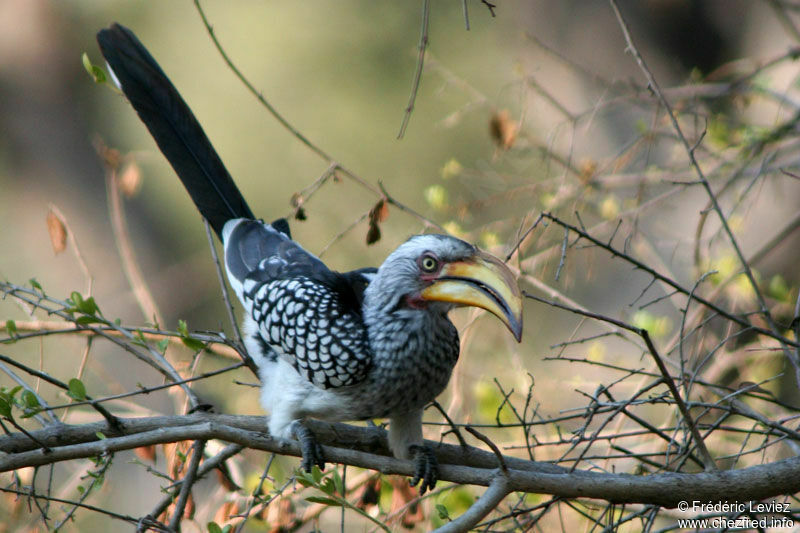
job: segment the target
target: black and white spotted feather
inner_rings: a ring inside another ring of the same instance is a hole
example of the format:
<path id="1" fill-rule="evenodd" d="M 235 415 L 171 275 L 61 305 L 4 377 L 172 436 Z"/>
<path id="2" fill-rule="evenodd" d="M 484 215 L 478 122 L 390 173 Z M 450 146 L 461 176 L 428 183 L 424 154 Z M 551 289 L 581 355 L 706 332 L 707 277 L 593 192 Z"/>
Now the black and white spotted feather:
<path id="1" fill-rule="evenodd" d="M 223 232 L 226 265 L 231 284 L 258 329 L 261 341 L 275 354 L 288 362 L 311 383 L 324 389 L 352 385 L 362 381 L 371 364 L 371 353 L 361 312 L 363 292 L 376 269 L 365 269 L 343 274 L 331 271 L 317 258 L 303 249 L 285 233 L 277 230 L 273 226 L 256 221 L 242 219 L 233 221 Z"/>

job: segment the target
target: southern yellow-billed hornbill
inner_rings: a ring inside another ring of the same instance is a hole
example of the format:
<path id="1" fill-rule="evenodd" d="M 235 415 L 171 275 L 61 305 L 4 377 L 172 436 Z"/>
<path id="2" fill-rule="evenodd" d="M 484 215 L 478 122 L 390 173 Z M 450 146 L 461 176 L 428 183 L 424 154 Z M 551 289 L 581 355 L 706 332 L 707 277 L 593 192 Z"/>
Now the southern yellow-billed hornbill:
<path id="1" fill-rule="evenodd" d="M 302 466 L 309 471 L 314 464 L 324 467 L 321 450 L 302 420 L 309 417 L 331 420 L 390 419 L 389 444 L 396 457 L 415 460 L 414 485 L 420 480 L 422 493 L 436 484 L 437 465 L 434 453 L 422 443 L 422 409 L 445 389 L 459 353 L 458 333 L 446 314 L 453 307 L 469 305 L 483 308 L 498 316 L 519 341 L 522 328 L 520 292 L 511 271 L 499 260 L 458 239 L 443 235 L 417 235 L 395 249 L 378 269 L 367 268 L 344 273 L 335 272 L 291 239 L 288 224 L 284 218 L 268 224 L 256 219 L 193 114 L 151 55 L 130 30 L 117 24 L 98 33 L 99 46 L 121 88 L 182 181 L 200 211 L 224 243 L 227 276 L 245 310 L 246 348 L 258 366 L 263 386 L 261 402 L 270 413 L 269 430 L 274 438 L 299 440 L 303 454 Z"/>

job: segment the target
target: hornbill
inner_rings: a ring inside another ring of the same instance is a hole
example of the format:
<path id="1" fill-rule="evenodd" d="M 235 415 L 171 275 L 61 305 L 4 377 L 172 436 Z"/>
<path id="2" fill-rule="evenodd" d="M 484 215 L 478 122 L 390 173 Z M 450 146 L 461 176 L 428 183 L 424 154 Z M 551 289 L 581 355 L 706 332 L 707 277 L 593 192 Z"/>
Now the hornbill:
<path id="1" fill-rule="evenodd" d="M 458 332 L 446 314 L 456 306 L 477 306 L 497 315 L 519 342 L 522 329 L 522 303 L 519 288 L 510 270 L 496 258 L 459 239 L 445 235 L 427 234 L 413 236 L 391 253 L 379 268 L 365 268 L 340 274 L 291 239 L 288 222 L 283 218 L 269 224 L 256 219 L 192 112 L 152 56 L 131 31 L 117 23 L 97 34 L 98 43 L 114 78 L 172 166 L 198 208 L 223 243 L 227 278 L 245 310 L 245 347 L 259 368 L 262 385 L 261 402 L 270 415 L 268 429 L 273 438 L 299 440 L 303 456 L 302 468 L 324 467 L 322 450 L 303 421 L 309 417 L 337 421 L 389 418 L 389 445 L 396 457 L 414 461 L 414 485 L 421 480 L 420 492 L 433 488 L 438 475 L 435 455 L 422 439 L 422 410 L 445 389 L 459 354 Z"/>

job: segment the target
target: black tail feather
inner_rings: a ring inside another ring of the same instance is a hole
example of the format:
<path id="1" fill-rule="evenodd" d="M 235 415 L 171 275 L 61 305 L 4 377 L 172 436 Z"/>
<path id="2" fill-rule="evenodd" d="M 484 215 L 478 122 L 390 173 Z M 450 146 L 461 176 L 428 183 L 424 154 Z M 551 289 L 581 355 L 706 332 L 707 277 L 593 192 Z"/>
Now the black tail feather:
<path id="1" fill-rule="evenodd" d="M 190 194 L 197 207 L 219 236 L 226 221 L 235 218 L 255 218 L 240 192 L 190 109 L 157 63 L 131 30 L 114 23 L 110 28 L 102 30 L 96 36 L 102 52 L 127 97 Z"/>

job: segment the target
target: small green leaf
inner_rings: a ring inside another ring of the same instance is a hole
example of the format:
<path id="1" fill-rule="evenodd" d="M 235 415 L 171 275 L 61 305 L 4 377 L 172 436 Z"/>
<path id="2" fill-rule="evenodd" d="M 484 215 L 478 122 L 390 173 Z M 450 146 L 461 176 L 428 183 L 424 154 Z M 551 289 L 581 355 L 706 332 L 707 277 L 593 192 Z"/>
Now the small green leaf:
<path id="1" fill-rule="evenodd" d="M 208 533 L 223 533 L 223 531 L 221 527 L 215 522 L 208 522 L 207 525 L 207 529 Z"/>
<path id="2" fill-rule="evenodd" d="M 448 510 L 444 505 L 440 504 L 436 504 L 435 507 L 437 512 L 440 519 L 445 520 L 450 520 L 450 518 Z"/>
<path id="3" fill-rule="evenodd" d="M 314 482 L 314 483 L 318 485 L 321 481 L 323 476 L 323 473 L 317 465 L 314 465 L 312 468 L 311 476 Z"/>
<path id="4" fill-rule="evenodd" d="M 89 297 L 85 299 L 83 297 L 79 292 L 73 290 L 68 300 L 71 303 L 72 307 L 66 311 L 70 312 L 74 312 L 76 311 L 86 315 L 94 316 L 100 311 L 93 297 Z"/>
<path id="5" fill-rule="evenodd" d="M 145 347 L 149 346 L 148 345 L 143 333 L 140 329 L 138 329 L 133 333 L 134 337 L 133 342 L 138 345 Z"/>
<path id="6" fill-rule="evenodd" d="M 343 481 L 339 474 L 338 470 L 333 470 L 332 476 L 335 490 L 338 495 L 345 496 L 345 489 Z"/>
<path id="7" fill-rule="evenodd" d="M 205 345 L 202 341 L 192 338 L 189 333 L 187 323 L 183 320 L 178 320 L 178 333 L 180 334 L 182 342 L 185 346 L 194 351 L 199 351 L 204 349 Z"/>
<path id="8" fill-rule="evenodd" d="M 157 343 L 157 347 L 160 353 L 164 354 L 169 344 L 169 340 L 170 339 L 167 338 L 163 339 Z"/>
<path id="9" fill-rule="evenodd" d="M 92 77 L 95 82 L 96 83 L 100 84 L 105 82 L 107 78 L 105 73 L 102 68 L 92 64 L 87 54 L 83 52 L 82 57 L 82 63 L 85 69 Z"/>
<path id="10" fill-rule="evenodd" d="M 341 506 L 340 502 L 334 499 L 325 497 L 317 496 L 310 496 L 305 498 L 307 502 L 315 503 L 319 503 L 332 506 Z"/>
<path id="11" fill-rule="evenodd" d="M 91 73 L 92 64 L 89 58 L 87 53 L 84 52 L 81 57 L 82 63 L 84 67 L 87 72 Z"/>
<path id="12" fill-rule="evenodd" d="M 98 439 L 101 440 L 106 440 L 107 438 L 102 432 L 98 431 L 95 434 Z"/>
<path id="13" fill-rule="evenodd" d="M 16 324 L 14 320 L 8 319 L 10 320 L 7 320 L 5 325 L 7 331 L 9 335 L 13 337 L 17 334 L 17 329 Z"/>
<path id="14" fill-rule="evenodd" d="M 26 389 L 22 392 L 21 398 L 25 407 L 32 409 L 39 408 L 41 407 L 38 399 L 35 394 L 31 391 Z"/>
<path id="15" fill-rule="evenodd" d="M 310 487 L 315 486 L 315 482 L 308 473 L 298 468 L 295 472 L 296 479 L 298 483 L 299 483 L 305 487 Z"/>
<path id="16" fill-rule="evenodd" d="M 232 531 L 232 526 L 233 525 L 229 524 L 222 529 L 222 533 L 230 533 L 231 529 Z"/>
<path id="17" fill-rule="evenodd" d="M 202 341 L 189 337 L 182 337 L 181 340 L 184 345 L 190 349 L 194 351 L 199 351 L 205 349 L 205 345 Z"/>
<path id="18" fill-rule="evenodd" d="M 11 405 L 7 398 L 1 395 L 0 396 L 0 416 L 7 418 L 12 418 L 11 409 Z"/>
<path id="19" fill-rule="evenodd" d="M 69 397 L 78 401 L 84 401 L 86 398 L 86 390 L 84 385 L 81 380 L 75 378 L 71 378 L 68 383 L 68 390 L 67 394 Z"/>
<path id="20" fill-rule="evenodd" d="M 83 297 L 80 293 L 76 291 L 72 291 L 68 300 L 73 306 L 74 308 L 78 309 L 79 307 L 83 302 Z"/>
<path id="21" fill-rule="evenodd" d="M 42 287 L 38 281 L 34 278 L 29 279 L 29 283 L 31 287 L 40 291 L 43 293 L 44 292 Z"/>
<path id="22" fill-rule="evenodd" d="M 83 315 L 74 320 L 77 325 L 86 325 L 94 323 L 100 323 L 104 322 L 103 320 L 94 316 Z"/>
<path id="23" fill-rule="evenodd" d="M 22 392 L 20 400 L 22 401 L 23 413 L 22 418 L 29 418 L 40 412 L 42 409 L 38 399 L 32 391 L 26 389 Z"/>
<path id="24" fill-rule="evenodd" d="M 330 478 L 326 478 L 323 483 L 322 483 L 317 487 L 325 493 L 333 496 L 336 495 L 336 489 L 335 484 Z"/>
<path id="25" fill-rule="evenodd" d="M 77 489 L 79 493 L 84 494 L 85 490 L 86 490 L 85 487 L 79 485 L 78 487 L 77 485 Z"/>
<path id="26" fill-rule="evenodd" d="M 99 309 L 94 298 L 90 296 L 88 299 L 83 300 L 81 307 L 78 309 L 82 312 L 88 315 L 95 315 L 99 313 Z"/>

